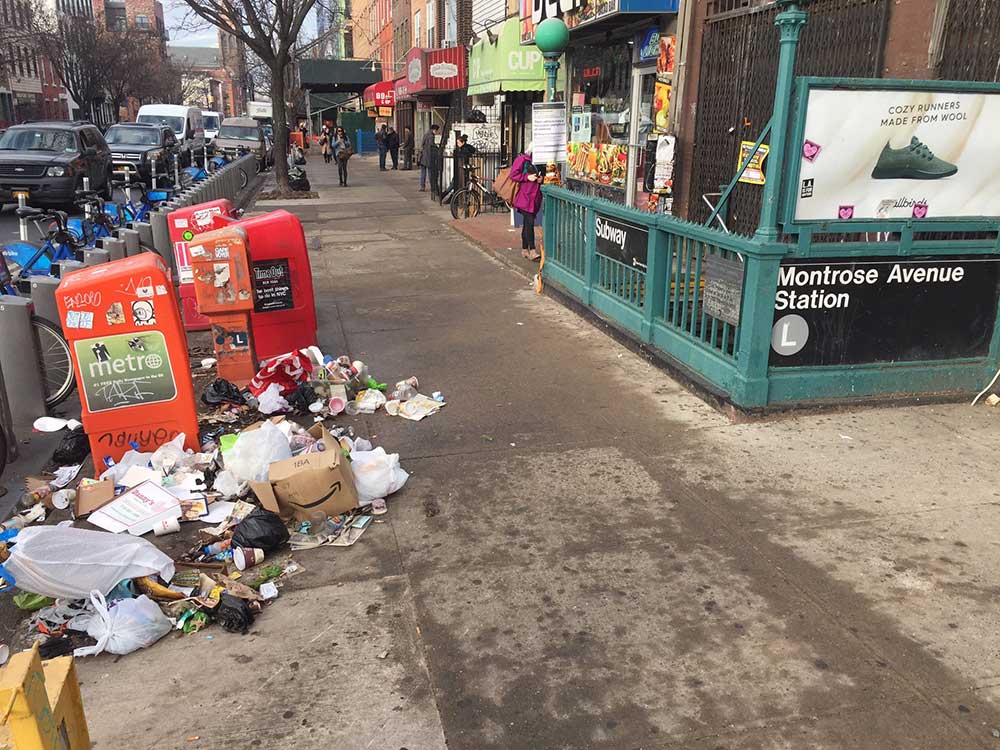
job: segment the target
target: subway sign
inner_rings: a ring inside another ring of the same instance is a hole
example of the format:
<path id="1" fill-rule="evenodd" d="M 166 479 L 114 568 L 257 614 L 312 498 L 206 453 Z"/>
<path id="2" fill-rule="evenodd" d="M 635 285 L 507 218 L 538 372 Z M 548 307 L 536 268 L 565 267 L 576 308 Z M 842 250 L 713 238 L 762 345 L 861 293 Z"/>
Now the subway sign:
<path id="1" fill-rule="evenodd" d="M 898 362 L 919 362 L 987 357 L 997 318 L 1000 259 L 994 256 L 945 257 L 893 259 L 885 257 L 788 260 L 781 265 L 775 297 L 770 359 L 771 367 L 822 366 Z"/>
<path id="2" fill-rule="evenodd" d="M 647 267 L 648 228 L 626 222 L 597 213 L 595 219 L 596 249 L 598 253 L 631 267 L 635 267 L 645 271 Z"/>

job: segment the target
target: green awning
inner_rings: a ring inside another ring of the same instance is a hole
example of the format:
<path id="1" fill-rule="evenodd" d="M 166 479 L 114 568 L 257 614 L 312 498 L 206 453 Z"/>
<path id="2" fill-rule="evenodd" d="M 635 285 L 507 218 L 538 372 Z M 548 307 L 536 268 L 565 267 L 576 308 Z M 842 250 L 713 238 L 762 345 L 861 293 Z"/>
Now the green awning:
<path id="1" fill-rule="evenodd" d="M 492 94 L 504 91 L 544 91 L 546 82 L 542 55 L 534 45 L 520 46 L 520 25 L 517 16 L 504 21 L 496 32 L 497 36 L 495 44 L 490 42 L 485 32 L 481 32 L 484 37 L 472 47 L 469 59 L 469 72 L 468 95 Z"/>

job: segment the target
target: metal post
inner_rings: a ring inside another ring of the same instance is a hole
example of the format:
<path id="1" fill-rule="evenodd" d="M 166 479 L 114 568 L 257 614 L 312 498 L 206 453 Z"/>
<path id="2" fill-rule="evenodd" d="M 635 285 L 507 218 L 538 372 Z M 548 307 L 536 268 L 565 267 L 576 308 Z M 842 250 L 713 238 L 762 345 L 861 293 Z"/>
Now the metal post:
<path id="1" fill-rule="evenodd" d="M 19 217 L 19 237 L 21 242 L 28 242 L 28 236 L 27 219 Z M 24 194 L 20 193 L 17 200 L 18 204 L 18 208 L 24 208 L 26 205 L 26 198 Z"/>
<path id="2" fill-rule="evenodd" d="M 29 298 L 7 296 L 0 298 L 0 337 L 6 351 L 19 352 L 19 356 L 4 357 L 4 378 L 7 400 L 11 411 L 14 428 L 30 431 L 33 421 L 46 413 L 45 398 L 40 372 L 38 345 L 31 322 L 34 306 Z"/>
<path id="3" fill-rule="evenodd" d="M 55 277 L 46 275 L 31 275 L 31 281 L 30 296 L 34 306 L 35 315 L 46 319 L 61 327 L 61 323 L 56 300 L 56 290 L 61 280 Z"/>
<path id="4" fill-rule="evenodd" d="M 778 227 L 779 202 L 785 157 L 789 115 L 793 91 L 797 48 L 802 29 L 809 15 L 800 9 L 797 2 L 790 2 L 786 10 L 778 14 L 775 21 L 780 33 L 780 48 L 777 80 L 775 90 L 775 102 L 772 120 L 770 151 L 771 164 L 770 173 L 763 189 L 760 221 L 754 237 L 761 242 L 776 242 L 779 236 Z"/>
<path id="5" fill-rule="evenodd" d="M 125 246 L 126 256 L 131 257 L 140 253 L 140 240 L 138 231 L 130 229 L 119 229 L 117 233 L 119 239 L 123 241 Z"/>
<path id="6" fill-rule="evenodd" d="M 100 249 L 107 251 L 111 261 L 118 260 L 126 257 L 125 243 L 122 239 L 111 237 L 104 237 L 99 242 Z"/>
<path id="7" fill-rule="evenodd" d="M 140 244 L 145 247 L 150 248 L 154 248 L 153 233 L 152 228 L 150 224 L 146 222 L 137 222 L 133 225 L 139 236 Z"/>
<path id="8" fill-rule="evenodd" d="M 96 248 L 84 250 L 84 265 L 88 267 L 97 265 L 108 262 L 111 259 L 108 250 Z"/>
<path id="9" fill-rule="evenodd" d="M 0 429 L 6 437 L 7 453 L 6 458 L 8 462 L 15 460 L 18 456 L 17 441 L 13 429 L 11 412 L 7 400 L 5 383 L 2 370 L 2 366 L 0 366 Z"/>
<path id="10" fill-rule="evenodd" d="M 180 176 L 179 159 L 175 158 L 174 163 L 174 178 L 175 188 L 179 190 L 181 186 L 180 180 Z"/>
<path id="11" fill-rule="evenodd" d="M 558 68 L 560 68 L 558 55 L 550 59 L 547 54 L 543 65 L 547 78 L 547 90 L 546 101 L 551 102 L 555 100 L 556 92 Z"/>

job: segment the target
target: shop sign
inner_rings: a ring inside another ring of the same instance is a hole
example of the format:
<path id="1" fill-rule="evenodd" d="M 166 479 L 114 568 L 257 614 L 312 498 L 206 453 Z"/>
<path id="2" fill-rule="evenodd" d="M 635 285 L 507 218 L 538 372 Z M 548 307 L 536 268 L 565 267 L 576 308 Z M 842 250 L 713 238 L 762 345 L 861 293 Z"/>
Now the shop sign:
<path id="1" fill-rule="evenodd" d="M 420 57 L 415 57 L 410 60 L 407 66 L 407 79 L 412 85 L 420 82 L 423 73 L 422 70 L 422 61 Z"/>
<path id="2" fill-rule="evenodd" d="M 631 267 L 637 267 L 645 270 L 647 266 L 648 237 L 648 228 L 596 213 L 595 218 L 596 249 L 598 253 Z"/>
<path id="3" fill-rule="evenodd" d="M 926 90 L 895 90 L 888 83 L 879 88 L 808 88 L 804 123 L 793 146 L 799 173 L 789 202 L 794 208 L 793 221 L 864 220 L 908 220 L 1000 217 L 1000 141 L 995 134 L 1000 118 L 1000 93 L 961 93 L 929 83 Z"/>
<path id="4" fill-rule="evenodd" d="M 739 179 L 739 183 L 758 185 L 766 185 L 766 179 L 763 169 L 763 164 L 769 153 L 770 146 L 762 143 L 754 153 L 755 142 L 742 141 L 737 169 L 738 170 L 753 152 L 753 156 Z"/>
<path id="5" fill-rule="evenodd" d="M 882 258 L 785 260 L 780 267 L 775 306 L 770 362 L 772 366 L 818 366 L 892 362 L 914 362 L 984 357 L 989 353 L 997 312 L 1000 259 L 981 256 L 894 259 Z"/>
<path id="6" fill-rule="evenodd" d="M 647 61 L 655 59 L 660 55 L 660 42 L 661 34 L 659 30 L 655 28 L 650 28 L 643 37 L 641 34 L 638 39 L 638 56 L 640 61 Z"/>
<path id="7" fill-rule="evenodd" d="M 534 43 L 535 27 L 547 18 L 561 18 L 570 29 L 597 21 L 620 11 L 618 0 L 520 0 L 521 44 Z"/>
<path id="8" fill-rule="evenodd" d="M 566 104 L 562 102 L 552 102 L 548 103 L 533 103 L 532 108 L 532 118 L 533 160 L 537 163 L 557 163 L 566 161 L 567 145 L 567 121 Z"/>
<path id="9" fill-rule="evenodd" d="M 430 65 L 429 70 L 430 76 L 434 78 L 445 79 L 457 77 L 459 73 L 458 66 L 453 63 L 442 62 Z"/>

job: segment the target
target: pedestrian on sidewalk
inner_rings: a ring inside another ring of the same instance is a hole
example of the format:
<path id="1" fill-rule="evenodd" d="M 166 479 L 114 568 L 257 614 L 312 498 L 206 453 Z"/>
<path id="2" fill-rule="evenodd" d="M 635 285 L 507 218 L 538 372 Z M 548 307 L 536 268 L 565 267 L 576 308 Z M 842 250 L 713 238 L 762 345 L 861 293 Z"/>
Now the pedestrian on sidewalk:
<path id="1" fill-rule="evenodd" d="M 436 140 L 440 127 L 435 122 L 425 134 L 422 140 L 421 151 L 419 158 L 420 174 L 420 192 L 425 191 L 428 172 L 430 171 L 434 162 L 437 147 Z"/>
<path id="2" fill-rule="evenodd" d="M 400 140 L 399 135 L 391 125 L 387 128 L 386 139 L 387 148 L 392 160 L 392 170 L 398 170 Z"/>
<path id="3" fill-rule="evenodd" d="M 402 144 L 403 154 L 403 169 L 408 171 L 413 169 L 413 159 L 415 144 L 413 130 L 409 126 L 405 126 Z"/>
<path id="4" fill-rule="evenodd" d="M 386 158 L 388 150 L 387 137 L 387 127 L 383 124 L 376 133 L 375 138 L 379 156 L 379 171 L 386 171 Z"/>
<path id="5" fill-rule="evenodd" d="M 513 163 L 510 170 L 510 178 L 519 184 L 519 188 L 513 200 L 513 206 L 522 217 L 522 256 L 530 260 L 538 260 L 542 257 L 535 247 L 535 235 L 534 228 L 536 215 L 540 209 L 542 200 L 541 187 L 542 178 L 532 160 L 531 149 L 529 145 L 529 152 L 518 156 Z"/>
<path id="6" fill-rule="evenodd" d="M 337 127 L 332 147 L 334 156 L 338 166 L 338 174 L 341 186 L 348 186 L 348 160 L 354 154 L 349 140 L 343 127 Z"/>
<path id="7" fill-rule="evenodd" d="M 331 139 L 331 135 L 328 128 L 324 125 L 319 138 L 319 142 L 324 161 L 326 163 L 331 163 L 333 156 Z"/>

